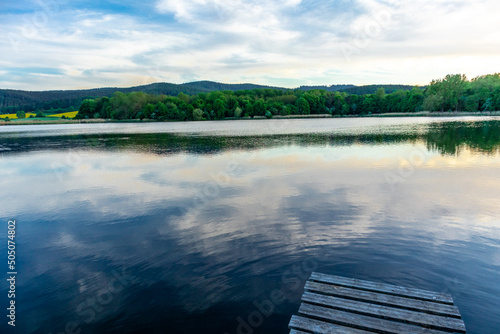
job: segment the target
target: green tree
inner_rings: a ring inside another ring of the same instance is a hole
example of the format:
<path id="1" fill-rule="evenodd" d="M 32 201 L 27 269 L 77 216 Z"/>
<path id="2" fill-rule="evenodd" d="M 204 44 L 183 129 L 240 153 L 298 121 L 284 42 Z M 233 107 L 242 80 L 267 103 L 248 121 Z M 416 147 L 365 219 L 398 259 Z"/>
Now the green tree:
<path id="1" fill-rule="evenodd" d="M 193 117 L 194 121 L 202 121 L 203 119 L 203 111 L 200 109 L 194 109 L 193 112 Z"/>
<path id="2" fill-rule="evenodd" d="M 85 118 L 86 116 L 89 118 L 93 117 L 93 116 L 96 112 L 96 107 L 97 105 L 95 100 L 91 99 L 85 99 L 81 104 L 76 118 L 81 119 Z M 36 117 L 43 117 L 43 113 L 41 116 L 38 112 Z"/>
<path id="3" fill-rule="evenodd" d="M 304 115 L 311 114 L 319 114 L 323 112 L 325 107 L 325 103 L 321 100 L 319 91 L 315 90 L 317 91 L 309 91 L 303 94 L 302 97 L 303 98 L 308 102 L 309 108 L 309 112 L 304 114 Z"/>
<path id="4" fill-rule="evenodd" d="M 381 87 L 376 90 L 376 91 L 373 97 L 374 98 L 375 106 L 374 111 L 378 113 L 386 112 L 387 110 L 387 105 L 385 89 Z"/>
<path id="5" fill-rule="evenodd" d="M 253 116 L 264 116 L 266 111 L 266 104 L 264 100 L 262 99 L 260 99 L 256 101 L 253 106 Z"/>
<path id="6" fill-rule="evenodd" d="M 461 101 L 463 104 L 462 94 L 464 93 L 467 83 L 466 75 L 457 74 L 455 75 L 447 75 L 443 80 L 433 80 L 427 90 L 427 98 L 434 96 L 427 103 L 427 107 L 429 104 L 441 102 L 440 107 L 441 111 L 450 110 L 458 111 Z M 432 105 L 436 108 L 436 106 Z"/>
<path id="7" fill-rule="evenodd" d="M 290 109 L 290 105 L 284 105 L 281 109 L 280 111 L 279 109 L 279 115 L 284 116 L 290 115 L 291 111 Z"/>
<path id="8" fill-rule="evenodd" d="M 148 96 L 146 93 L 142 92 L 133 92 L 128 94 L 128 108 L 126 108 L 125 113 L 125 118 L 130 119 L 135 119 L 137 118 L 137 114 L 142 111 L 147 103 Z"/>
<path id="9" fill-rule="evenodd" d="M 385 89 L 382 87 L 381 87 L 377 89 L 375 93 L 375 97 L 379 100 L 381 100 L 386 97 Z"/>
<path id="10" fill-rule="evenodd" d="M 177 105 L 171 102 L 167 102 L 166 104 L 165 102 L 166 111 L 166 115 L 167 119 L 172 120 L 179 120 L 180 118 L 179 111 Z"/>
<path id="11" fill-rule="evenodd" d="M 109 117 L 106 112 L 109 105 L 109 103 L 110 99 L 107 97 L 103 97 L 95 100 L 96 102 L 95 110 L 98 114 L 99 112 L 100 117 L 107 118 Z"/>
<path id="12" fill-rule="evenodd" d="M 344 103 L 341 108 L 341 112 L 342 116 L 348 115 L 350 112 L 350 108 L 348 104 L 346 103 Z"/>
<path id="13" fill-rule="evenodd" d="M 479 99 L 477 95 L 472 95 L 465 98 L 464 107 L 465 111 L 472 112 L 477 112 L 479 109 Z"/>
<path id="14" fill-rule="evenodd" d="M 244 115 L 247 115 L 253 118 L 253 103 L 248 100 L 244 100 L 243 103 L 243 109 Z"/>
<path id="15" fill-rule="evenodd" d="M 405 95 L 407 102 L 405 105 L 405 112 L 415 112 L 422 111 L 422 106 L 424 98 L 424 95 L 423 90 L 417 87 L 414 87 L 409 93 L 409 94 L 406 98 L 406 93 Z"/>
<path id="16" fill-rule="evenodd" d="M 237 107 L 234 111 L 234 117 L 237 118 L 241 118 L 241 117 L 243 110 L 239 107 Z"/>
<path id="17" fill-rule="evenodd" d="M 155 106 L 153 104 L 149 103 L 145 106 L 145 107 L 143 111 L 144 117 L 149 119 L 154 112 L 155 112 Z"/>
<path id="18" fill-rule="evenodd" d="M 485 110 L 489 109 L 494 110 L 498 110 L 496 101 L 500 102 L 498 99 L 500 96 L 500 73 L 497 74 L 481 76 L 473 79 L 471 81 L 466 89 L 467 100 L 471 99 L 478 104 L 476 110 Z M 473 104 L 469 101 L 466 101 L 467 104 Z M 489 99 L 489 104 L 485 106 L 485 105 Z"/>
<path id="19" fill-rule="evenodd" d="M 155 113 L 157 116 L 158 120 L 166 120 L 167 118 L 167 108 L 164 103 L 158 101 L 155 107 Z"/>
<path id="20" fill-rule="evenodd" d="M 223 99 L 219 98 L 220 99 L 216 99 L 213 104 L 213 109 L 215 113 L 217 119 L 222 119 L 225 117 L 227 108 L 226 103 Z"/>
<path id="21" fill-rule="evenodd" d="M 110 112 L 110 117 L 114 119 L 125 119 L 130 117 L 127 117 L 130 109 L 130 104 L 129 95 L 121 92 L 116 92 L 110 100 L 111 109 Z"/>
<path id="22" fill-rule="evenodd" d="M 360 106 L 360 110 L 359 110 L 361 114 L 371 114 L 379 112 L 380 110 L 378 106 L 378 102 L 375 96 L 376 95 L 367 95 L 363 101 Z"/>
<path id="23" fill-rule="evenodd" d="M 197 98 L 192 104 L 195 109 L 203 109 L 205 106 L 205 101 L 203 99 L 199 98 Z"/>
<path id="24" fill-rule="evenodd" d="M 181 92 L 180 92 L 177 97 L 178 97 L 178 99 L 186 103 L 190 102 L 189 101 L 189 96 Z"/>
<path id="25" fill-rule="evenodd" d="M 310 113 L 310 106 L 308 102 L 304 97 L 300 97 L 297 101 L 297 105 L 298 111 L 300 115 L 309 115 Z"/>
<path id="26" fill-rule="evenodd" d="M 347 102 L 344 100 L 348 97 L 347 93 L 343 92 L 336 92 L 328 99 L 327 106 L 332 110 L 332 114 L 341 115 L 343 110 L 343 105 Z"/>
<path id="27" fill-rule="evenodd" d="M 492 98 L 488 98 L 484 104 L 483 107 L 483 111 L 494 111 L 494 103 Z"/>
<path id="28" fill-rule="evenodd" d="M 445 98 L 445 102 L 449 104 L 450 107 L 458 111 L 461 100 L 460 99 L 465 89 L 467 80 L 465 75 L 455 74 L 457 75 L 447 75 L 443 81 L 445 88 L 445 92 L 444 96 Z"/>
<path id="29" fill-rule="evenodd" d="M 427 96 L 424 100 L 423 105 L 423 109 L 426 111 L 439 111 L 439 110 L 443 111 L 444 109 L 444 102 L 443 104 L 444 99 L 442 95 L 440 94 L 435 94 Z"/>
<path id="30" fill-rule="evenodd" d="M 226 116 L 230 117 L 230 116 L 234 115 L 234 110 L 240 106 L 237 99 L 233 96 L 232 95 L 227 98 L 227 112 Z"/>
<path id="31" fill-rule="evenodd" d="M 193 120 L 193 114 L 194 108 L 191 104 L 181 103 L 179 107 L 179 110 L 180 112 L 185 114 L 187 120 Z"/>
<path id="32" fill-rule="evenodd" d="M 203 111 L 203 119 L 210 120 L 212 119 L 211 115 L 208 111 L 204 110 L 206 111 Z"/>
<path id="33" fill-rule="evenodd" d="M 21 111 L 17 111 L 16 115 L 18 119 L 22 119 L 26 118 L 26 113 L 24 111 L 20 110 Z"/>
<path id="34" fill-rule="evenodd" d="M 287 109 L 286 114 L 289 115 L 298 115 L 299 113 L 298 107 L 295 105 L 287 105 L 286 107 Z"/>

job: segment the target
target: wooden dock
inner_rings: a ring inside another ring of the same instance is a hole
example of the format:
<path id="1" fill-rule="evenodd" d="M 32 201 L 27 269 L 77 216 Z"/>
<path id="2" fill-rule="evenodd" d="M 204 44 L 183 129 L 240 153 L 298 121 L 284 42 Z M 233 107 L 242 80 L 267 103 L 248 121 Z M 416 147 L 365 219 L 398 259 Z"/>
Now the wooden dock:
<path id="1" fill-rule="evenodd" d="M 404 334 L 423 333 L 434 334 L 467 333 L 458 308 L 454 305 L 452 297 L 447 294 L 397 286 L 318 273 L 313 273 L 306 284 L 298 315 L 292 316 L 289 324 L 290 334 L 322 333 L 335 334 L 370 334 L 377 333 Z"/>

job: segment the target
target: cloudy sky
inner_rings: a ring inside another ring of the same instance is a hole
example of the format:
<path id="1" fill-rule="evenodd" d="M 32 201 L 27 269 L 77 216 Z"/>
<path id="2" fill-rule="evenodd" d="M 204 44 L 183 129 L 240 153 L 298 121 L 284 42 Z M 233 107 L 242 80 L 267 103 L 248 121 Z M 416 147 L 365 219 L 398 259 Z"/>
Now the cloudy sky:
<path id="1" fill-rule="evenodd" d="M 159 81 L 177 83 L 205 80 L 233 83 L 247 82 L 288 87 L 304 85 L 353 83 L 358 84 L 387 83 L 424 84 L 450 73 L 465 73 L 469 78 L 500 71 L 500 21 L 498 17 L 500 2 L 496 0 L 465 1 L 461 0 L 332 0 L 328 1 L 312 0 L 254 0 L 145 0 L 141 1 L 121 0 L 86 1 L 82 0 L 0 0 L 0 88 L 38 90 L 140 85 Z"/>

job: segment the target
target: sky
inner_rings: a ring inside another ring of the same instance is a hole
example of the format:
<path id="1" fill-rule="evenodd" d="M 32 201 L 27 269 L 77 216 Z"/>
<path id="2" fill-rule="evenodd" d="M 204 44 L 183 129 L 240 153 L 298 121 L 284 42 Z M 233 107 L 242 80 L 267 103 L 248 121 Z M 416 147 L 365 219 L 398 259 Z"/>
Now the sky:
<path id="1" fill-rule="evenodd" d="M 107 87 L 125 87 L 160 82 L 181 83 L 204 80 L 232 83 L 249 83 L 294 88 L 302 85 L 363 84 L 399 84 L 424 85 L 447 74 L 466 74 L 468 78 L 500 72 L 500 21 L 498 17 L 500 2 L 496 0 L 463 1 L 459 0 L 333 0 L 329 1 L 311 0 L 244 0 L 146 0 L 140 1 L 118 0 L 85 1 L 81 0 L 2 0 L 0 6 L 0 89 L 44 90 Z"/>

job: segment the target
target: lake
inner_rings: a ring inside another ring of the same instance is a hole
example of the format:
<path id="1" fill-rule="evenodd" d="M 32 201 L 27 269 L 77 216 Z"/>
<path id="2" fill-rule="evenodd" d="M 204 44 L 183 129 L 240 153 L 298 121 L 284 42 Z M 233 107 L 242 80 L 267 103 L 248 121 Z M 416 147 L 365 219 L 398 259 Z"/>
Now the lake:
<path id="1" fill-rule="evenodd" d="M 7 273 L 7 221 L 16 219 L 16 333 L 287 333 L 288 319 L 297 312 L 304 283 L 313 271 L 448 293 L 452 295 L 470 334 L 498 333 L 500 322 L 500 118 L 385 118 L 264 120 L 170 123 L 131 123 L 18 126 L 0 126 L 1 245 L 2 277 Z M 1 307 L 6 314 L 8 285 L 5 279 L 0 280 Z M 12 330 L 2 320 L 0 331 Z"/>

